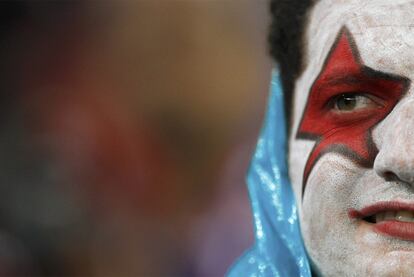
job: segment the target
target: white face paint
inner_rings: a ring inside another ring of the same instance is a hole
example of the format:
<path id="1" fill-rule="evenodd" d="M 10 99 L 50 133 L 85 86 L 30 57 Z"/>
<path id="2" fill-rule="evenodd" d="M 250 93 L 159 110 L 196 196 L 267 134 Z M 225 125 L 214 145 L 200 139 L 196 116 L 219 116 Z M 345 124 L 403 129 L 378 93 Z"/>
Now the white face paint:
<path id="1" fill-rule="evenodd" d="M 296 82 L 294 103 L 293 124 L 290 138 L 289 151 L 290 176 L 299 206 L 302 232 L 306 247 L 315 266 L 323 276 L 414 276 L 414 223 L 403 225 L 409 230 L 404 233 L 400 230 L 402 225 L 391 220 L 407 221 L 413 219 L 414 209 L 414 87 L 406 86 L 404 93 L 383 117 L 374 124 L 370 135 L 374 146 L 378 151 L 373 155 L 371 164 L 364 164 L 353 157 L 337 151 L 328 151 L 320 156 L 312 166 L 302 195 L 304 173 L 308 158 L 314 150 L 315 140 L 297 138 L 312 85 L 319 77 L 321 72 L 341 29 L 345 27 L 353 38 L 360 57 L 360 64 L 393 77 L 398 76 L 414 80 L 414 1 L 382 0 L 363 1 L 359 0 L 320 0 L 311 11 L 307 27 L 305 51 L 307 55 L 305 71 Z M 328 107 L 329 111 L 336 114 L 339 119 L 347 113 L 370 111 L 381 108 L 383 103 L 368 91 L 352 91 L 360 94 L 354 97 L 355 105 L 341 107 L 339 98 L 331 97 Z M 381 211 L 388 211 L 386 222 L 391 223 L 391 227 L 376 228 L 383 214 Z M 370 119 L 361 118 L 351 123 L 356 127 Z M 360 211 L 357 218 L 350 218 L 349 213 L 350 209 Z M 360 139 L 351 132 L 348 138 L 351 144 Z M 374 213 L 374 223 L 361 218 Z M 337 130 L 326 130 L 327 137 L 336 135 Z M 407 213 L 392 213 L 391 210 L 411 210 Z M 324 124 L 325 119 L 321 117 L 320 124 Z"/>

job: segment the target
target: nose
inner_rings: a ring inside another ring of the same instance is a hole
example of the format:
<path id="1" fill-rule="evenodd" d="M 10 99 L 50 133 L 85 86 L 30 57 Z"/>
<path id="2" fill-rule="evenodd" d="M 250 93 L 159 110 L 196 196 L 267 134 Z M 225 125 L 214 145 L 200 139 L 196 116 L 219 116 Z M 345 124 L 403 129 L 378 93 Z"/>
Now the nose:
<path id="1" fill-rule="evenodd" d="M 373 136 L 378 148 L 379 152 L 374 161 L 374 169 L 377 174 L 387 180 L 392 179 L 396 179 L 414 185 L 414 99 L 410 99 L 396 107 L 375 130 Z"/>

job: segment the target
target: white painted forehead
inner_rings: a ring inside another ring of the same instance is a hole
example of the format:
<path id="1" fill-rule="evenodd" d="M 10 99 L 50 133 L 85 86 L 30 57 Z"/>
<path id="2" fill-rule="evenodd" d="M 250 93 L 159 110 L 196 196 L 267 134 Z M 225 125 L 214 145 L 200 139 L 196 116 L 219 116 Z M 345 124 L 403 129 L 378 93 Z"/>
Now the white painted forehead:
<path id="1" fill-rule="evenodd" d="M 310 19 L 306 34 L 306 42 L 307 64 L 313 67 L 320 67 L 331 47 L 341 27 L 346 26 L 354 37 L 364 64 L 378 70 L 401 75 L 413 74 L 414 60 L 413 50 L 414 44 L 414 1 L 401 0 L 319 0 L 311 12 L 309 19 Z"/>

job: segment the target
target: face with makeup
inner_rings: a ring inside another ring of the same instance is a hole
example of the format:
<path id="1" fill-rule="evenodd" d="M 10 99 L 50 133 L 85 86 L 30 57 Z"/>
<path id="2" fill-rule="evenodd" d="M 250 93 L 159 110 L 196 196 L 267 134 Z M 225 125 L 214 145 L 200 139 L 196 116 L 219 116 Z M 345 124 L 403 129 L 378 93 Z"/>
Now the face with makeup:
<path id="1" fill-rule="evenodd" d="M 307 250 L 312 260 L 314 269 L 324 276 L 413 276 L 414 272 L 414 90 L 410 82 L 414 77 L 414 1 L 384 0 L 367 1 L 351 0 L 319 0 L 310 12 L 305 39 L 305 67 L 295 84 L 293 111 L 293 121 L 289 142 L 289 157 L 290 175 L 300 211 L 301 229 Z"/>

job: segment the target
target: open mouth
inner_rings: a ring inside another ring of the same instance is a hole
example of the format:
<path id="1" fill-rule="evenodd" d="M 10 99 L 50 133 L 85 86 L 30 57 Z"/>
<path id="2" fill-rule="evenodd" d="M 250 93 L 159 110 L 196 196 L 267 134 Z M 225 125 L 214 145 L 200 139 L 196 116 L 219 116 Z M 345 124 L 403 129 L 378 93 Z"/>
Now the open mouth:
<path id="1" fill-rule="evenodd" d="M 374 231 L 380 234 L 406 240 L 414 240 L 414 204 L 410 204 L 398 202 L 380 202 L 373 205 L 365 207 L 360 210 L 355 210 L 353 209 L 349 210 L 348 214 L 351 219 L 358 219 L 364 221 L 369 224 L 371 224 Z"/>
<path id="2" fill-rule="evenodd" d="M 381 212 L 371 216 L 368 216 L 361 219 L 364 220 L 370 223 L 379 223 L 383 221 L 388 221 L 393 220 L 401 222 L 414 222 L 414 212 L 408 211 L 403 211 L 393 211 Z"/>

